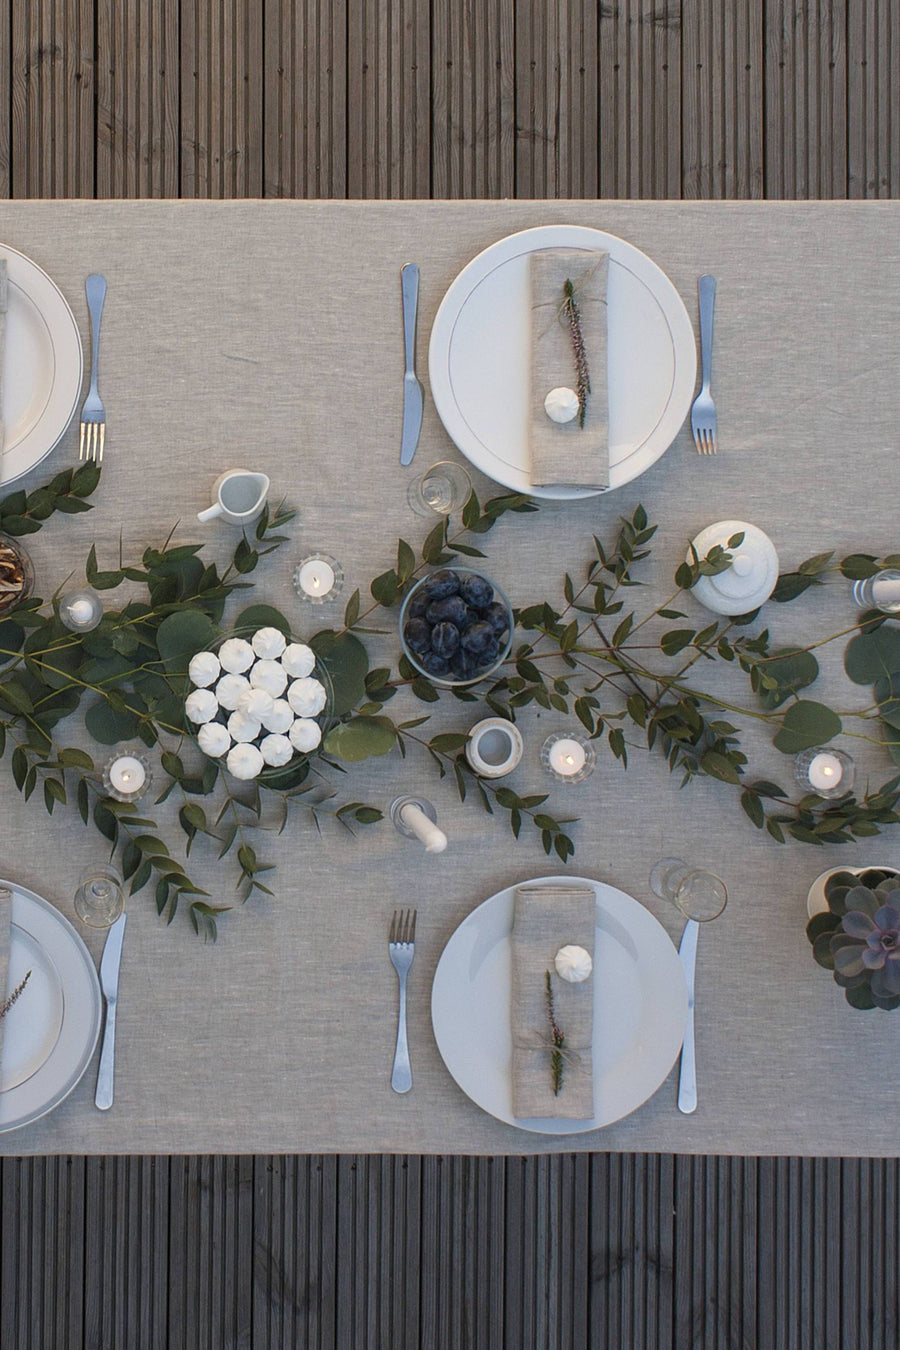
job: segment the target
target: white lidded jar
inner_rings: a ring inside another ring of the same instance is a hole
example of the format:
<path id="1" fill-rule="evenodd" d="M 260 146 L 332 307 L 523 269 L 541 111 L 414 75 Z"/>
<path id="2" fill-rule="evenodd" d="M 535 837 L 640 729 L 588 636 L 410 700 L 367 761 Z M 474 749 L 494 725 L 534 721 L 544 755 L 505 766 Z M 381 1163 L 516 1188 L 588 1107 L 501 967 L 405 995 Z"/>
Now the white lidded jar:
<path id="1" fill-rule="evenodd" d="M 728 616 L 740 616 L 759 608 L 771 595 L 778 581 L 779 563 L 777 552 L 770 538 L 758 526 L 739 520 L 724 520 L 706 527 L 692 541 L 693 548 L 701 560 L 717 545 L 732 555 L 732 562 L 726 570 L 714 576 L 700 575 L 691 592 L 708 610 Z M 739 534 L 744 535 L 741 544 L 729 549 L 728 540 Z M 689 550 L 686 561 L 692 564 L 693 556 Z"/>

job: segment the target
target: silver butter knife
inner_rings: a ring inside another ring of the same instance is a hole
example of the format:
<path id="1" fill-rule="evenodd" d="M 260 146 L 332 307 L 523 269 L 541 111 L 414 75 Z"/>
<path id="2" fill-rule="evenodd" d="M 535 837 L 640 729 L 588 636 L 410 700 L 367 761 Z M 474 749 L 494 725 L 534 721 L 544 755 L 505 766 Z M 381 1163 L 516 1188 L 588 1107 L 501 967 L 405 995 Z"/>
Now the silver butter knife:
<path id="1" fill-rule="evenodd" d="M 107 1111 L 113 1103 L 116 1016 L 119 970 L 127 915 L 123 913 L 110 928 L 106 941 L 100 965 L 100 981 L 106 1007 L 106 1014 L 95 1098 L 96 1108 Z"/>
<path id="2" fill-rule="evenodd" d="M 416 264 L 405 264 L 401 269 L 401 283 L 403 318 L 405 363 L 403 417 L 400 459 L 401 466 L 410 465 L 417 447 L 423 418 L 423 390 L 414 370 L 416 324 L 419 284 L 419 270 Z"/>
<path id="3" fill-rule="evenodd" d="M 695 997 L 695 967 L 700 924 L 694 920 L 688 920 L 684 929 L 679 949 L 679 954 L 686 980 L 688 993 L 688 1005 L 687 1020 L 681 1057 L 677 1104 L 680 1111 L 686 1114 L 693 1113 L 697 1107 L 697 1091 L 694 1023 Z"/>

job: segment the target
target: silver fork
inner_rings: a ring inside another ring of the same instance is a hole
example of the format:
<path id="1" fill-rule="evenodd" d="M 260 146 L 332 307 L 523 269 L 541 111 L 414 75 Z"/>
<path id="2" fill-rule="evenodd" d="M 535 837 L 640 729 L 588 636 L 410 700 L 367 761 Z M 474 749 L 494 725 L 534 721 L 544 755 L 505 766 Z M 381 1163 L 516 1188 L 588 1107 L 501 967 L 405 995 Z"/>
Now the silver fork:
<path id="1" fill-rule="evenodd" d="M 406 985 L 408 972 L 413 962 L 417 910 L 394 911 L 389 936 L 389 956 L 399 979 L 399 1006 L 397 1038 L 390 1085 L 396 1093 L 406 1093 L 412 1088 L 412 1077 L 407 1039 L 406 1000 Z"/>
<path id="2" fill-rule="evenodd" d="M 710 391 L 711 367 L 713 339 L 716 280 L 712 275 L 700 276 L 698 285 L 699 299 L 702 384 L 691 410 L 691 427 L 696 450 L 702 454 L 717 454 L 717 418 L 715 404 Z"/>
<path id="3" fill-rule="evenodd" d="M 92 348 L 90 388 L 81 413 L 79 458 L 102 464 L 105 440 L 106 413 L 98 392 L 98 367 L 100 326 L 107 285 L 106 280 L 101 274 L 92 274 L 87 278 L 85 286 L 91 325 Z"/>

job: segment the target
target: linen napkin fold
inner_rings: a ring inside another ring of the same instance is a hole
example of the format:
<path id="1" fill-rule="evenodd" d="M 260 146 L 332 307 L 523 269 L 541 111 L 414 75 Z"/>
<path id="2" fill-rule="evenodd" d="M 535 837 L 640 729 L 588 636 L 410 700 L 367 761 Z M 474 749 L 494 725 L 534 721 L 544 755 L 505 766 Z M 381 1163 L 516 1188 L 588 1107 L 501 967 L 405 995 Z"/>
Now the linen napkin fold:
<path id="1" fill-rule="evenodd" d="M 4 392 L 2 379 L 5 348 L 6 315 L 8 300 L 8 266 L 5 258 L 0 258 L 0 455 L 2 455 L 5 442 L 5 428 L 3 418 L 3 411 Z"/>
<path id="2" fill-rule="evenodd" d="M 0 886 L 0 1009 L 5 1008 L 10 993 L 7 989 L 10 945 L 10 934 L 12 903 L 11 891 L 7 888 Z M 0 1015 L 0 1063 L 2 1059 L 3 1039 L 5 1025 L 5 1017 Z"/>
<path id="3" fill-rule="evenodd" d="M 595 931 L 595 893 L 593 888 L 580 886 L 529 886 L 516 889 L 512 935 L 512 990 L 511 997 L 513 1114 L 518 1118 L 551 1117 L 589 1120 L 594 1114 L 592 1048 L 594 974 L 579 984 L 570 984 L 555 973 L 554 959 L 559 949 L 568 944 L 580 945 L 593 956 Z M 551 1053 L 552 1045 L 546 986 L 546 971 L 551 971 L 555 1019 L 566 1040 L 563 1050 L 563 1080 L 559 1095 L 554 1094 Z"/>
<path id="4" fill-rule="evenodd" d="M 599 250 L 547 249 L 530 254 L 532 344 L 530 405 L 531 479 L 532 486 L 559 485 L 607 488 L 609 477 L 607 361 L 607 290 L 609 254 Z M 550 391 L 561 386 L 577 391 L 577 374 L 571 323 L 565 307 L 565 282 L 571 281 L 578 312 L 590 384 L 583 428 L 578 417 L 563 425 L 549 419 L 543 402 Z"/>

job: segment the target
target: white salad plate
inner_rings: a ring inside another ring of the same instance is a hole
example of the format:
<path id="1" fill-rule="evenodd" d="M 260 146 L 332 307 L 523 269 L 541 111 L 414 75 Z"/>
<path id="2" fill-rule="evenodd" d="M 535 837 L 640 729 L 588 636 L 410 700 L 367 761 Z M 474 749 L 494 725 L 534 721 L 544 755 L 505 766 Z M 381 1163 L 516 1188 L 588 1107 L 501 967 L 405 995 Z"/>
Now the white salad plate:
<path id="1" fill-rule="evenodd" d="M 83 372 L 82 342 L 71 308 L 54 281 L 34 262 L 6 244 L 0 244 L 0 257 L 6 258 L 9 282 L 2 378 L 2 419 L 6 430 L 0 467 L 0 482 L 6 484 L 34 468 L 50 453 L 68 428 L 77 407 Z"/>
<path id="2" fill-rule="evenodd" d="M 590 1120 L 515 1117 L 512 1110 L 511 943 L 516 886 L 510 886 L 484 901 L 455 929 L 438 962 L 432 989 L 432 1021 L 438 1048 L 451 1075 L 473 1102 L 501 1121 L 536 1133 L 560 1135 L 594 1130 L 630 1114 L 652 1096 L 668 1075 L 681 1048 L 687 1017 L 687 990 L 679 957 L 667 933 L 647 909 L 627 894 L 605 883 L 568 876 L 555 876 L 517 884 L 592 886 L 596 895 L 593 1056 L 595 1116 Z"/>
<path id="3" fill-rule="evenodd" d="M 546 498 L 575 498 L 596 495 L 598 490 L 564 485 L 530 486 L 529 399 L 531 332 L 529 254 L 547 248 L 595 249 L 609 252 L 608 312 L 609 489 L 623 486 L 653 465 L 674 440 L 690 408 L 696 377 L 696 347 L 692 326 L 682 299 L 665 273 L 641 251 L 620 238 L 592 227 L 548 224 L 503 238 L 476 256 L 453 281 L 439 307 L 432 330 L 429 353 L 429 376 L 433 400 L 446 431 L 467 459 L 482 473 L 512 490 Z"/>
<path id="4" fill-rule="evenodd" d="M 12 893 L 8 991 L 16 990 L 28 971 L 32 974 L 22 994 L 3 1019 L 2 1070 L 0 1074 L 0 1132 L 12 1130 L 33 1122 L 56 1107 L 75 1088 L 89 1065 L 99 1036 L 102 1010 L 101 993 L 95 966 L 86 945 L 71 924 L 49 902 L 12 882 L 3 881 Z"/>

